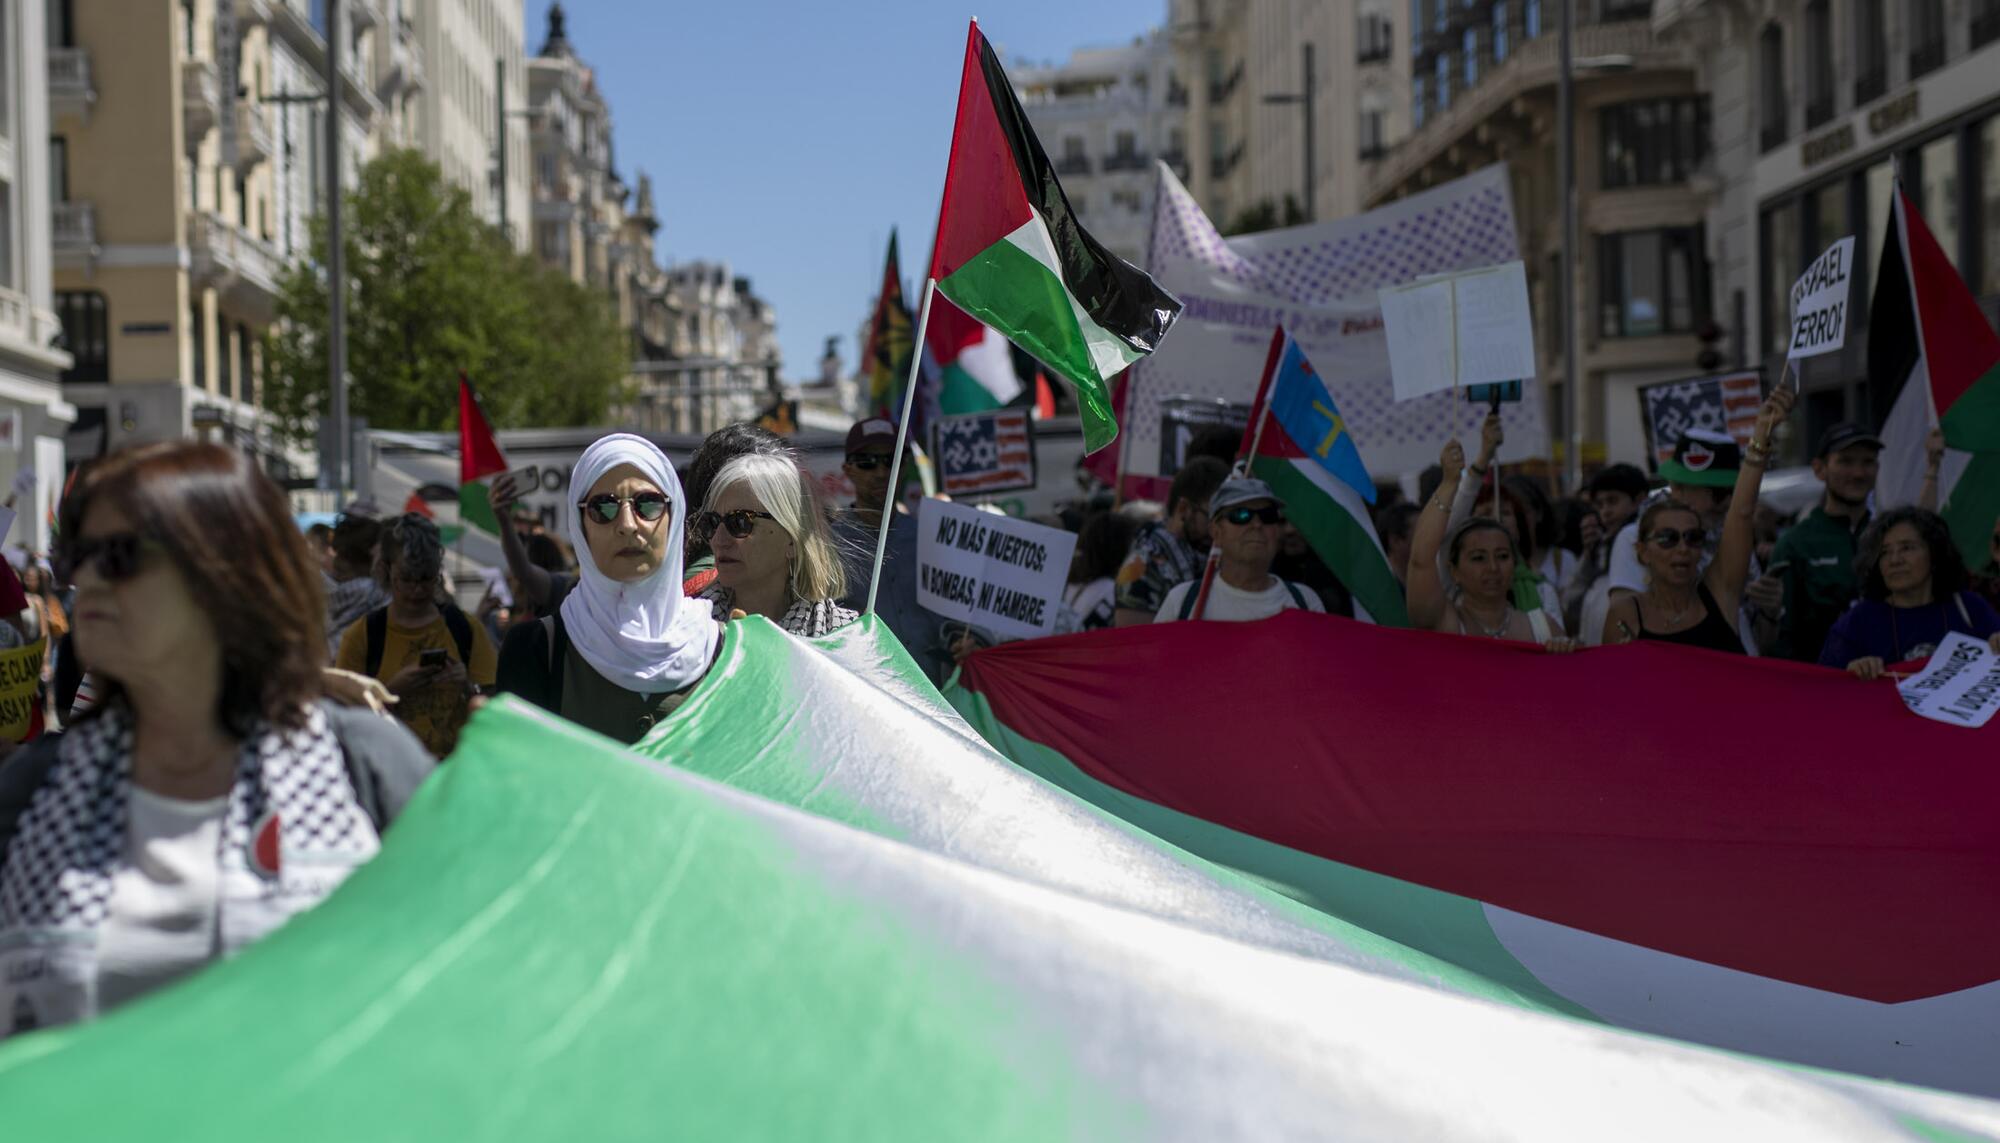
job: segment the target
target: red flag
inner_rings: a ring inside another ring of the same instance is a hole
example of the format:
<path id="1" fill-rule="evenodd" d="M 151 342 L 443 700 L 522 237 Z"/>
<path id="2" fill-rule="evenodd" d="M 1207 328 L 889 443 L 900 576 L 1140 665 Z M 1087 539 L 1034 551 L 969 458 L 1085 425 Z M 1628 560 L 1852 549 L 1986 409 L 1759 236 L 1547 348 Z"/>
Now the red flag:
<path id="1" fill-rule="evenodd" d="M 412 492 L 403 507 L 403 512 L 419 514 L 430 519 L 435 519 L 435 512 L 416 492 Z"/>
<path id="2" fill-rule="evenodd" d="M 507 464 L 490 425 L 465 375 L 461 372 L 459 382 L 461 484 L 472 483 L 507 470 Z"/>

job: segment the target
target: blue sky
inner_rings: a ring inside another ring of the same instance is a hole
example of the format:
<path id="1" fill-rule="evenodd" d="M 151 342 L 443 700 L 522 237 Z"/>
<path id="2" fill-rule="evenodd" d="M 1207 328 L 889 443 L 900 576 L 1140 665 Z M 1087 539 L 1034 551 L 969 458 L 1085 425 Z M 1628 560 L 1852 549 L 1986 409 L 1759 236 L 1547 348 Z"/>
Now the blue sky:
<path id="1" fill-rule="evenodd" d="M 814 375 L 826 336 L 839 335 L 845 366 L 855 361 L 854 334 L 873 295 L 891 226 L 899 227 L 904 278 L 913 288 L 928 252 L 946 163 L 968 18 L 977 14 L 987 37 L 1011 60 L 1059 61 L 1075 48 L 1126 42 L 1164 19 L 1166 0 L 1013 0 L 968 7 L 928 0 L 876 0 L 863 4 L 762 0 L 566 0 L 568 35 L 578 54 L 595 69 L 613 110 L 617 168 L 630 184 L 641 167 L 653 177 L 661 228 L 656 241 L 663 260 L 725 259 L 775 306 L 787 380 Z M 547 0 L 527 0 L 526 51 L 539 51 L 546 28 Z"/>

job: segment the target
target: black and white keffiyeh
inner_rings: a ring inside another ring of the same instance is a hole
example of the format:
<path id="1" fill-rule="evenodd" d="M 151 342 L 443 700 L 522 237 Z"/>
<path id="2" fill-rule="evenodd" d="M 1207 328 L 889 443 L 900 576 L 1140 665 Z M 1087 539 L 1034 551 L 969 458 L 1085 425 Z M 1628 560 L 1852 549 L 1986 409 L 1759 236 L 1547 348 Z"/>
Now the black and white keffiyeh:
<path id="1" fill-rule="evenodd" d="M 836 601 L 795 599 L 778 624 L 780 628 L 791 634 L 809 638 L 823 636 L 846 626 L 858 618 L 858 613 L 839 605 Z M 716 621 L 727 621 L 734 606 L 734 590 L 714 584 L 696 597 L 710 602 Z"/>

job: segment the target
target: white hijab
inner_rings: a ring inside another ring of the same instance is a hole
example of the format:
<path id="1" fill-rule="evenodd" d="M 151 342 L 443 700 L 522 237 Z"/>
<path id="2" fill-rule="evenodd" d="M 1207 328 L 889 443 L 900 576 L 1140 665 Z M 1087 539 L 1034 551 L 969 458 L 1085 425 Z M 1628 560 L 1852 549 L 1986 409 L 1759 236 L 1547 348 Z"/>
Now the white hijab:
<path id="1" fill-rule="evenodd" d="M 721 630 L 704 602 L 686 600 L 682 594 L 684 537 L 688 505 L 681 485 L 666 455 L 642 437 L 620 433 L 601 438 L 588 448 L 571 472 L 568 532 L 578 558 L 581 578 L 560 609 L 569 640 L 586 662 L 606 679 L 634 693 L 656 694 L 679 690 L 698 680 L 712 661 Z M 629 584 L 611 580 L 595 567 L 581 509 L 576 505 L 607 472 L 621 465 L 633 465 L 670 498 L 666 550 L 660 567 L 645 579 Z"/>

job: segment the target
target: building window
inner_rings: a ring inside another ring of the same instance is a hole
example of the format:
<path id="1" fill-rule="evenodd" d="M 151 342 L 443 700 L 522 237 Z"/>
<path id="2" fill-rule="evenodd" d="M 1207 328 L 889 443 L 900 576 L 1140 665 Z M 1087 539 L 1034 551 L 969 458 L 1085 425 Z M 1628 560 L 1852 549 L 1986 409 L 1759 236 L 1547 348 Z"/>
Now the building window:
<path id="1" fill-rule="evenodd" d="M 1782 144 L 1787 136 L 1788 109 L 1785 89 L 1783 30 L 1774 23 L 1766 26 L 1760 35 L 1759 57 L 1760 119 L 1760 142 L 1763 151 L 1769 151 Z"/>
<path id="2" fill-rule="evenodd" d="M 1118 131 L 1114 139 L 1114 156 L 1123 159 L 1129 159 L 1136 156 L 1136 136 L 1134 132 L 1128 131 Z"/>
<path id="3" fill-rule="evenodd" d="M 205 390 L 207 383 L 206 347 L 204 314 L 200 297 L 197 295 L 190 303 L 189 326 L 192 354 L 192 387 Z"/>
<path id="4" fill-rule="evenodd" d="M 1789 290 L 1805 265 L 1801 253 L 1799 213 L 1796 200 L 1764 212 L 1762 223 L 1762 257 L 1759 262 L 1763 301 L 1763 322 L 1767 352 L 1784 353 L 1790 340 Z"/>
<path id="5" fill-rule="evenodd" d="M 1439 55 L 1435 62 L 1436 96 L 1436 106 L 1440 114 L 1448 111 L 1451 104 L 1453 71 L 1451 55 L 1447 52 Z"/>
<path id="6" fill-rule="evenodd" d="M 1704 97 L 1686 97 L 1631 102 L 1607 107 L 1600 112 L 1601 183 L 1605 189 L 1672 184 L 1687 181 L 1707 158 L 1709 135 L 1708 103 Z"/>
<path id="7" fill-rule="evenodd" d="M 231 344 L 229 324 L 218 315 L 216 351 L 217 365 L 217 395 L 233 398 L 237 395 L 237 383 L 233 367 L 234 359 Z"/>
<path id="8" fill-rule="evenodd" d="M 108 358 L 108 316 L 105 296 L 99 291 L 57 291 L 53 299 L 53 307 L 61 323 L 68 351 L 72 357 L 72 366 L 63 372 L 60 379 L 65 383 L 103 383 L 109 381 Z"/>
<path id="9" fill-rule="evenodd" d="M 47 0 L 47 43 L 52 48 L 68 48 L 76 46 L 74 22 L 74 0 Z"/>
<path id="10" fill-rule="evenodd" d="M 237 329 L 237 341 L 239 357 L 237 371 L 237 391 L 234 395 L 239 401 L 252 402 L 255 398 L 255 387 L 253 381 L 253 338 L 246 324 L 239 323 Z"/>
<path id="11" fill-rule="evenodd" d="M 1492 11 L 1492 57 L 1495 64 L 1504 63 L 1509 51 L 1509 5 L 1507 0 L 1495 0 Z"/>
<path id="12" fill-rule="evenodd" d="M 1886 91 L 1887 32 L 1884 6 L 1885 0 L 1854 0 L 1855 24 L 1854 28 L 1855 102 L 1858 107 L 1881 97 Z"/>
<path id="13" fill-rule="evenodd" d="M 1975 50 L 2000 37 L 2000 0 L 1974 0 L 1971 30 L 1971 46 Z"/>
<path id="14" fill-rule="evenodd" d="M 1925 222 L 1948 258 L 1957 267 L 1960 259 L 1959 237 L 1960 221 L 1958 186 L 1958 136 L 1955 132 L 1939 138 L 1924 146 L 1919 153 L 1919 170 L 1921 189 L 1918 205 Z"/>
<path id="15" fill-rule="evenodd" d="M 13 186 L 9 182 L 0 181 L 0 288 L 11 290 L 18 288 L 19 278 L 15 265 L 15 243 L 13 209 Z"/>
<path id="16" fill-rule="evenodd" d="M 1908 0 L 1909 40 L 1910 44 L 1909 65 L 1910 79 L 1914 80 L 1942 66 L 1945 54 L 1945 30 L 1942 0 Z"/>
<path id="17" fill-rule="evenodd" d="M 1830 0 L 1809 0 L 1804 15 L 1806 105 L 1806 126 L 1809 131 L 1832 119 L 1834 114 L 1833 41 Z"/>
<path id="18" fill-rule="evenodd" d="M 1464 87 L 1469 90 L 1479 82 L 1479 37 L 1477 28 L 1467 28 L 1463 34 L 1462 43 Z"/>
<path id="19" fill-rule="evenodd" d="M 1699 228 L 1675 228 L 1600 235 L 1598 241 L 1600 272 L 1600 335 L 1607 338 L 1647 336 L 1691 332 L 1705 316 L 1706 308 L 1701 294 L 1705 278 Z"/>
<path id="20" fill-rule="evenodd" d="M 1522 6 L 1523 18 L 1523 39 L 1536 39 L 1542 34 L 1541 19 L 1541 0 L 1523 0 Z"/>
<path id="21" fill-rule="evenodd" d="M 50 141 L 50 187 L 51 203 L 63 203 L 69 201 L 68 164 L 67 159 L 67 139 L 62 136 L 51 136 Z"/>
<path id="22" fill-rule="evenodd" d="M 1360 113 L 1360 157 L 1364 160 L 1372 160 L 1382 157 L 1386 152 L 1386 113 L 1384 109 L 1365 105 Z"/>
<path id="23" fill-rule="evenodd" d="M 184 58 L 192 59 L 197 57 L 197 46 L 195 4 L 194 0 L 181 0 L 180 8 L 182 49 Z"/>
<path id="24" fill-rule="evenodd" d="M 1388 15 L 1378 11 L 1368 11 L 1361 16 L 1358 37 L 1359 44 L 1358 59 L 1361 64 L 1388 60 L 1392 53 L 1393 28 Z"/>
<path id="25" fill-rule="evenodd" d="M 1419 75 L 1412 78 L 1412 121 L 1414 129 L 1421 129 L 1425 124 L 1427 112 L 1427 86 L 1425 77 Z"/>

